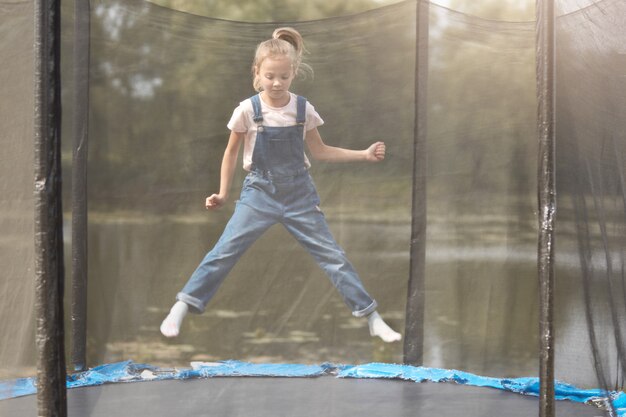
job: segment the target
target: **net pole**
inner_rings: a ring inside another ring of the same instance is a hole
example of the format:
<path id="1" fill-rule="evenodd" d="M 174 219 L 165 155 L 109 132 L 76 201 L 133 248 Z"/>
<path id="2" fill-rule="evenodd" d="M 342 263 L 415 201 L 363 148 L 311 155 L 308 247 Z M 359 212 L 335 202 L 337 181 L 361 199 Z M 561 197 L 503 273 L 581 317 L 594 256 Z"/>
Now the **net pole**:
<path id="1" fill-rule="evenodd" d="M 429 1 L 417 0 L 416 11 L 415 87 L 415 109 L 414 128 L 412 205 L 410 255 L 410 271 L 407 294 L 404 346 L 404 363 L 412 365 L 423 365 L 424 306 L 426 233 L 427 208 L 426 195 L 426 150 L 427 128 L 427 91 L 428 69 L 429 17 Z"/>
<path id="2" fill-rule="evenodd" d="M 37 385 L 38 417 L 63 417 L 67 415 L 66 377 L 64 349 L 63 296 L 64 277 L 61 190 L 61 159 L 60 144 L 61 134 L 60 57 L 60 0 L 36 0 L 34 4 L 35 36 L 34 49 L 35 83 L 34 132 L 34 170 L 35 236 L 36 341 L 37 349 Z"/>
<path id="3" fill-rule="evenodd" d="M 540 417 L 551 417 L 555 416 L 554 392 L 554 260 L 556 201 L 555 176 L 555 31 L 554 0 L 536 0 L 536 69 L 537 79 L 539 159 L 538 164 L 538 200 L 539 208 L 538 269 L 540 309 Z"/>
<path id="4" fill-rule="evenodd" d="M 74 109 L 73 142 L 72 189 L 72 293 L 71 314 L 72 336 L 72 363 L 75 371 L 81 371 L 86 368 L 87 312 L 88 264 L 88 219 L 87 186 L 89 111 L 89 76 L 90 54 L 90 0 L 74 0 Z"/>

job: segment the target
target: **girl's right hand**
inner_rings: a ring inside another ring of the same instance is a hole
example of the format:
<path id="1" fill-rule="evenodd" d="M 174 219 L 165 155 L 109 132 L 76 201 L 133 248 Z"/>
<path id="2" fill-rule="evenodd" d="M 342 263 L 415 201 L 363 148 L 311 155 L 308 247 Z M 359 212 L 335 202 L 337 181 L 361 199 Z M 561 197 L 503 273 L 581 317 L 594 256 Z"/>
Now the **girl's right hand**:
<path id="1" fill-rule="evenodd" d="M 222 196 L 217 194 L 214 194 L 206 198 L 206 202 L 205 204 L 206 208 L 210 210 L 217 209 L 221 208 L 224 204 L 226 200 L 226 198 Z"/>

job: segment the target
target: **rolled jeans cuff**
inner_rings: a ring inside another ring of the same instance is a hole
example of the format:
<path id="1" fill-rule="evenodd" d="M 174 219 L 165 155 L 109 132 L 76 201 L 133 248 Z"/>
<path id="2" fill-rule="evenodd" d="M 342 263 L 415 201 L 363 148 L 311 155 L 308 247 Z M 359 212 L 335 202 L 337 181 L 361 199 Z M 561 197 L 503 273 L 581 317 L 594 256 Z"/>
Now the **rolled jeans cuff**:
<path id="1" fill-rule="evenodd" d="M 371 304 L 367 307 L 364 309 L 358 311 L 354 311 L 353 310 L 352 315 L 356 317 L 363 317 L 367 316 L 372 313 L 376 310 L 378 306 L 377 302 L 374 299 Z"/>
<path id="2" fill-rule="evenodd" d="M 185 293 L 179 292 L 176 297 L 177 300 L 186 303 L 189 307 L 191 312 L 196 314 L 200 314 L 204 312 L 205 308 L 204 304 L 198 299 Z"/>

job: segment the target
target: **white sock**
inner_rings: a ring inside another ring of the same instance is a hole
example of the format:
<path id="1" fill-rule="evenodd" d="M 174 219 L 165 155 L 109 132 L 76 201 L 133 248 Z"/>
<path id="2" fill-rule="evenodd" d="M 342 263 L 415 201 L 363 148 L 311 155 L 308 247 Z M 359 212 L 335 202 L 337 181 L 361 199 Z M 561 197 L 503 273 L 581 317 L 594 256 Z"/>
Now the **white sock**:
<path id="1" fill-rule="evenodd" d="M 401 340 L 402 337 L 400 333 L 396 332 L 387 325 L 377 311 L 375 311 L 368 316 L 368 321 L 370 333 L 371 336 L 376 336 L 380 337 L 383 341 L 388 343 Z"/>
<path id="2" fill-rule="evenodd" d="M 170 338 L 175 337 L 179 335 L 180 329 L 182 322 L 188 311 L 188 305 L 181 301 L 177 301 L 171 309 L 167 317 L 163 321 L 160 327 L 160 330 L 163 335 Z"/>

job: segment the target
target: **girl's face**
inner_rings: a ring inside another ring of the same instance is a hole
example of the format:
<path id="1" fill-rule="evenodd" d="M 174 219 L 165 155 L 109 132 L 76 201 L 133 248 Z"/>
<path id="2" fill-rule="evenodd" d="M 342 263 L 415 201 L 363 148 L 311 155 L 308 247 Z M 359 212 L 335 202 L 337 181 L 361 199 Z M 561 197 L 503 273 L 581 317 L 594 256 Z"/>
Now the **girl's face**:
<path id="1" fill-rule="evenodd" d="M 262 90 L 262 96 L 266 103 L 274 107 L 282 107 L 288 104 L 289 100 L 289 88 L 295 76 L 291 61 L 287 56 L 279 56 L 275 57 L 266 57 L 256 69 L 256 75 L 259 79 Z"/>

